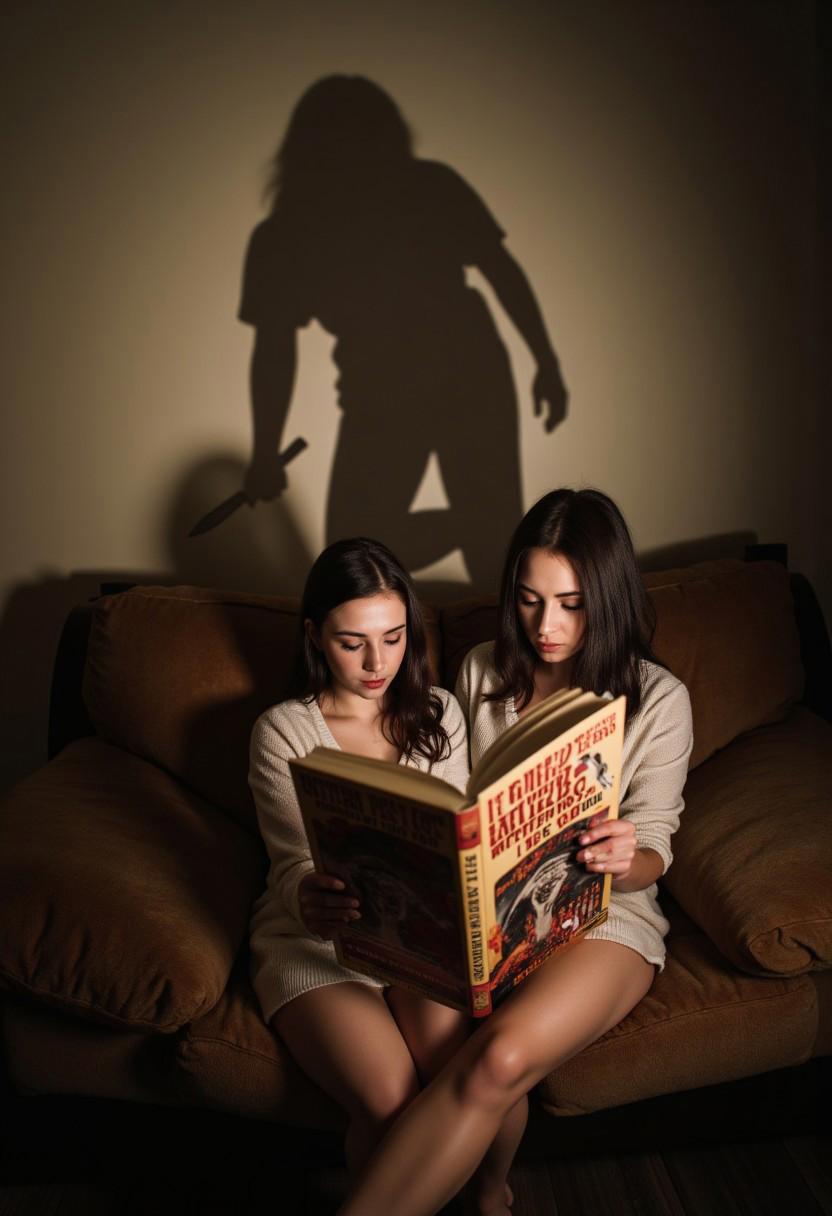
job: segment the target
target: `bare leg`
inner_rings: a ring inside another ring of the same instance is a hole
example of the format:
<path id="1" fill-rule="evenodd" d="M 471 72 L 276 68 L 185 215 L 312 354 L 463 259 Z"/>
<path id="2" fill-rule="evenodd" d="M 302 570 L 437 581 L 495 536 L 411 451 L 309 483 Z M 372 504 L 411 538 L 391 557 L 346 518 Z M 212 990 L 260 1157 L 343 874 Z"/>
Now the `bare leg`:
<path id="1" fill-rule="evenodd" d="M 475 1024 L 468 1016 L 399 988 L 390 988 L 386 994 L 388 1003 L 410 1051 L 423 1086 L 432 1080 L 470 1036 Z M 528 1104 L 524 1095 L 507 1115 L 468 1188 L 473 1210 L 483 1216 L 487 1213 L 504 1214 L 513 1199 L 507 1180 L 507 1175 L 525 1128 Z"/>
<path id="2" fill-rule="evenodd" d="M 468 1187 L 474 1206 L 473 1210 L 480 1216 L 507 1216 L 513 1201 L 513 1193 L 508 1183 L 508 1175 L 526 1128 L 528 1116 L 528 1098 L 525 1092 L 504 1117 L 496 1135 L 470 1180 Z"/>
<path id="3" fill-rule="evenodd" d="M 305 1073 L 342 1106 L 349 1119 L 345 1150 L 350 1175 L 356 1175 L 390 1124 L 419 1091 L 419 1083 L 410 1053 L 380 991 L 359 983 L 343 982 L 312 990 L 279 1009 L 272 1020 L 275 1029 Z"/>
<path id="4" fill-rule="evenodd" d="M 410 1106 L 390 1130 L 350 1198 L 341 1209 L 341 1216 L 429 1216 L 456 1194 L 479 1165 L 509 1111 L 546 1074 L 618 1023 L 648 991 L 655 971 L 638 953 L 616 943 L 583 939 L 552 957 L 534 974 L 466 1041 L 442 1072 Z"/>

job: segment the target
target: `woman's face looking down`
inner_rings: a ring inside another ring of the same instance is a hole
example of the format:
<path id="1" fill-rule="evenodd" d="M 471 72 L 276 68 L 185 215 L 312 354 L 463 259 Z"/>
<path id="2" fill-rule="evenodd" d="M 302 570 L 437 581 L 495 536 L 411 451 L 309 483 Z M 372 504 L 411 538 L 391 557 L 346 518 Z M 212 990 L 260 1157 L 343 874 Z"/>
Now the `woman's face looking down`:
<path id="1" fill-rule="evenodd" d="M 318 631 L 311 620 L 306 620 L 306 628 L 312 641 L 322 652 L 332 675 L 334 693 L 343 692 L 368 700 L 382 700 L 399 669 L 405 655 L 407 614 L 403 599 L 394 591 L 347 601 L 331 610 Z"/>
<path id="2" fill-rule="evenodd" d="M 560 664 L 572 660 L 583 645 L 586 623 L 580 582 L 570 562 L 561 553 L 542 548 L 528 550 L 520 566 L 516 591 L 516 604 L 519 621 L 541 664 Z"/>

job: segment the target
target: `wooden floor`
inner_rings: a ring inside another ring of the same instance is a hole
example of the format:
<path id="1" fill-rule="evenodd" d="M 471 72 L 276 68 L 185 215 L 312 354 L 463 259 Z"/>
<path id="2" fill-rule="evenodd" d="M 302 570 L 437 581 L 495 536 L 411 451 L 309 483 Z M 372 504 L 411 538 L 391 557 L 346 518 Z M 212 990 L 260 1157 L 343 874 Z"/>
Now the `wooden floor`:
<path id="1" fill-rule="evenodd" d="M 669 1153 L 590 1157 L 566 1163 L 523 1162 L 514 1170 L 515 1216 L 801 1216 L 828 1216 L 832 1211 L 832 1175 L 829 1168 L 830 1142 L 803 1138 L 722 1148 L 684 1149 Z M 324 1216 L 333 1212 L 344 1193 L 343 1178 L 335 1171 L 276 1172 L 260 1167 L 251 1176 L 212 1182 L 160 1178 L 150 1169 L 124 1178 L 82 1182 L 8 1182 L 0 1186 L 1 1216 L 168 1216 L 218 1216 L 224 1214 L 291 1216 Z"/>
<path id="2" fill-rule="evenodd" d="M 53 1099 L 13 1100 L 5 1104 L 0 1132 L 0 1216 L 292 1216 L 331 1216 L 344 1196 L 346 1181 L 337 1137 L 196 1112 Z M 603 1123 L 543 1118 L 533 1127 L 513 1172 L 514 1216 L 832 1216 L 832 1136 L 823 1123 L 824 1102 L 794 1123 L 792 1134 L 781 1134 L 782 1104 L 753 1103 L 752 1138 L 742 1138 L 740 1122 L 728 1109 L 729 1136 L 718 1121 L 702 1119 L 695 1108 L 682 1143 L 671 1133 L 666 1106 L 647 1107 L 642 1128 L 632 1128 L 634 1147 L 603 1132 Z M 553 1141 L 563 1123 L 561 1153 Z M 763 1134 L 768 1123 L 776 1134 Z"/>

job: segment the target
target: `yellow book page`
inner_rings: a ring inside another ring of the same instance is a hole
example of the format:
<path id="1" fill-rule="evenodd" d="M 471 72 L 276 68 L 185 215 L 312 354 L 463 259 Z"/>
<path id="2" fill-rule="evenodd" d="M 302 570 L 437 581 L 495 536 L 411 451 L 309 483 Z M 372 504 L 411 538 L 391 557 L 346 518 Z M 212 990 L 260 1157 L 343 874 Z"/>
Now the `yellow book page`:
<path id="1" fill-rule="evenodd" d="M 473 799 L 510 769 L 521 763 L 545 744 L 610 702 L 605 698 L 577 689 L 568 689 L 554 694 L 537 705 L 500 736 L 475 765 L 468 782 L 468 791 Z"/>

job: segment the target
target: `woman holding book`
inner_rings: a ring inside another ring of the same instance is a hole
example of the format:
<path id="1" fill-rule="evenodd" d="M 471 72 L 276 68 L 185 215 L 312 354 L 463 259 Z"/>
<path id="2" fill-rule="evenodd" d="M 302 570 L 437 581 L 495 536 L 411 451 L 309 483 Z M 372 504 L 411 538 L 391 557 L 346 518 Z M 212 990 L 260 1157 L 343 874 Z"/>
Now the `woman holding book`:
<path id="1" fill-rule="evenodd" d="M 250 782 L 270 862 L 267 889 L 256 904 L 251 925 L 252 978 L 265 1020 L 273 1026 L 302 1069 L 347 1112 L 346 1157 L 352 1172 L 357 1171 L 387 1126 L 467 1036 L 467 1021 L 454 1011 L 346 968 L 337 961 L 332 939 L 339 927 L 361 915 L 358 904 L 339 879 L 315 874 L 288 763 L 319 745 L 412 766 L 434 774 L 463 790 L 469 773 L 465 722 L 454 696 L 430 685 L 426 640 L 420 608 L 407 574 L 388 549 L 369 539 L 337 541 L 320 555 L 309 573 L 301 604 L 301 627 L 286 699 L 259 717 L 252 734 Z"/>
<path id="2" fill-rule="evenodd" d="M 528 512 L 514 533 L 504 565 L 497 638 L 470 651 L 461 669 L 456 691 L 468 721 L 473 764 L 500 734 L 547 696 L 569 686 L 628 697 L 619 819 L 593 826 L 581 835 L 577 859 L 591 872 L 613 875 L 609 919 L 547 958 L 464 1043 L 437 1077 L 397 1120 L 341 1214 L 366 1216 L 394 1210 L 398 1216 L 425 1216 L 436 1211 L 474 1175 L 478 1212 L 506 1216 L 511 1201 L 506 1176 L 525 1126 L 528 1091 L 552 1070 L 619 1023 L 648 991 L 657 968 L 664 966 L 666 923 L 656 901 L 656 881 L 671 862 L 670 837 L 678 824 L 692 738 L 689 698 L 685 687 L 657 662 L 651 650 L 652 616 L 625 521 L 615 504 L 600 491 L 559 489 L 547 495 Z"/>

